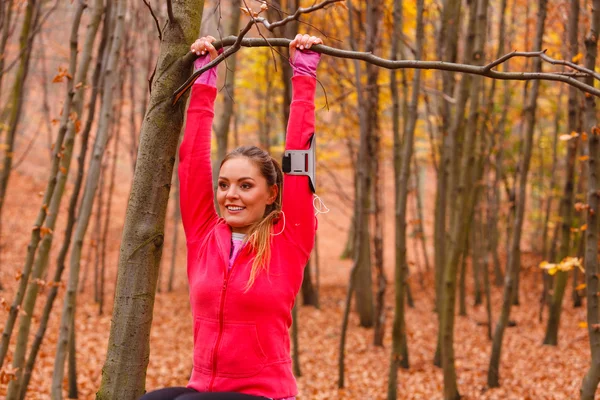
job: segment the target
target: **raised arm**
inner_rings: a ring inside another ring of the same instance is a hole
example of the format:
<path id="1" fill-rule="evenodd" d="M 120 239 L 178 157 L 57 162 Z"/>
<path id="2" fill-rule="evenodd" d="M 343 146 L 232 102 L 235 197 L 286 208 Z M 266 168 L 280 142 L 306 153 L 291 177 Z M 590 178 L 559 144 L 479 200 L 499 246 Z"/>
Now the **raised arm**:
<path id="1" fill-rule="evenodd" d="M 218 218 L 214 207 L 214 197 L 210 155 L 211 131 L 214 114 L 214 102 L 217 94 L 216 85 L 216 69 L 214 68 L 199 76 L 192 88 L 187 114 L 184 136 L 179 152 L 180 205 L 183 224 L 188 244 L 200 240 L 208 231 Z M 200 39 L 192 45 L 192 50 L 201 55 L 195 62 L 195 69 L 198 69 L 210 61 L 211 56 L 216 56 L 216 51 L 207 53 L 207 45 L 212 47 L 209 42 L 204 42 Z"/>
<path id="2" fill-rule="evenodd" d="M 292 79 L 292 99 L 286 137 L 286 150 L 305 150 L 309 148 L 311 139 L 315 131 L 315 108 L 314 101 L 316 86 L 316 69 L 320 56 L 319 54 L 308 50 L 312 44 L 322 43 L 320 39 L 306 35 L 298 35 L 290 45 L 290 62 L 294 71 L 294 75 Z M 285 215 L 285 227 L 284 234 L 292 241 L 296 243 L 305 254 L 307 259 L 313 247 L 316 226 L 313 206 L 313 195 L 309 186 L 309 178 L 305 176 L 290 175 L 284 174 L 282 208 Z"/>

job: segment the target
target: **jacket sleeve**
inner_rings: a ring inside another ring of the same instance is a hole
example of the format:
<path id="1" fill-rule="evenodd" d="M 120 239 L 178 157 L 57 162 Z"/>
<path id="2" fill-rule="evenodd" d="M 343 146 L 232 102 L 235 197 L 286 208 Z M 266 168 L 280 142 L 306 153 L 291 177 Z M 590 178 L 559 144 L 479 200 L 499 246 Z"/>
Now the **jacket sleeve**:
<path id="1" fill-rule="evenodd" d="M 180 205 L 183 225 L 188 243 L 201 240 L 218 219 L 214 205 L 214 194 L 212 180 L 211 162 L 210 157 L 211 131 L 214 114 L 214 103 L 217 91 L 215 87 L 202 84 L 193 84 L 187 114 L 184 136 L 179 152 Z"/>
<path id="2" fill-rule="evenodd" d="M 283 233 L 286 238 L 295 243 L 308 259 L 313 247 L 316 227 L 313 209 L 313 196 L 309 186 L 309 176 L 301 176 L 284 174 L 282 206 L 285 218 L 285 227 Z M 292 80 L 293 92 L 286 137 L 286 150 L 308 150 L 315 128 L 315 109 L 314 100 L 316 85 L 316 79 L 309 76 L 294 76 Z"/>

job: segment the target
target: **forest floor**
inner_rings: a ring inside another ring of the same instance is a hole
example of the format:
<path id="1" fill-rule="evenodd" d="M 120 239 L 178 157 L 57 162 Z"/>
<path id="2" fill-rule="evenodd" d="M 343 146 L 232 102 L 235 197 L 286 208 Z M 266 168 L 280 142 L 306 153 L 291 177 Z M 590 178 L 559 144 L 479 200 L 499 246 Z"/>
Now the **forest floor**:
<path id="1" fill-rule="evenodd" d="M 473 288 L 469 277 L 467 316 L 456 316 L 455 351 L 459 391 L 467 399 L 577 399 L 580 384 L 590 362 L 587 330 L 578 326 L 585 318 L 585 308 L 573 308 L 570 296 L 565 298 L 558 347 L 542 346 L 545 327 L 538 319 L 540 283 L 539 259 L 524 251 L 522 261 L 521 306 L 513 307 L 511 317 L 517 325 L 506 330 L 501 365 L 501 388 L 486 389 L 486 378 L 491 346 L 487 336 L 485 306 L 473 306 Z M 349 212 L 337 194 L 325 192 L 322 196 L 331 210 L 329 214 L 319 216 L 320 284 L 321 308 L 299 307 L 299 335 L 302 376 L 298 378 L 299 399 L 386 399 L 393 312 L 393 226 L 386 226 L 386 268 L 389 283 L 386 298 L 386 330 L 384 347 L 373 346 L 373 330 L 359 327 L 357 316 L 351 314 L 346 349 L 346 389 L 337 389 L 339 336 L 350 266 L 350 261 L 338 259 L 347 236 Z M 146 385 L 147 390 L 176 385 L 185 385 L 192 367 L 192 327 L 185 273 L 185 245 L 179 241 L 174 291 L 157 293 L 151 337 L 151 353 Z M 92 262 L 84 261 L 87 277 L 83 292 L 78 299 L 76 326 L 79 398 L 92 399 L 99 388 L 110 328 L 112 300 L 123 217 L 129 189 L 125 184 L 117 186 L 111 229 L 109 233 L 106 305 L 104 315 L 98 315 L 98 305 L 94 302 Z M 431 271 L 422 273 L 413 265 L 410 280 L 415 303 L 415 308 L 407 308 L 406 315 L 410 368 L 398 370 L 398 399 L 440 399 L 443 385 L 442 371 L 432 364 L 437 334 L 437 316 L 433 311 L 433 277 Z M 15 272 L 21 269 L 29 237 L 29 229 L 35 218 L 41 197 L 30 195 L 44 190 L 45 181 L 31 178 L 36 171 L 18 170 L 12 181 L 5 216 L 0 282 L 5 286 L 0 296 L 11 303 L 16 285 Z M 49 395 L 62 302 L 62 292 L 57 301 L 27 395 L 27 399 L 48 399 Z M 162 271 L 164 275 L 170 265 L 172 224 L 168 221 Z M 501 299 L 501 288 L 493 287 L 493 322 L 497 320 Z M 428 184 L 425 197 L 427 210 L 432 210 L 433 188 Z M 41 296 L 33 318 L 36 322 L 46 297 L 44 292 Z M 58 247 L 64 229 L 60 224 L 55 230 Z M 432 215 L 426 215 L 424 223 L 431 228 Z M 0 386 L 0 397 L 7 393 L 4 381 Z M 393 207 L 387 207 L 388 221 L 392 220 Z M 8 313 L 0 309 L 0 321 L 4 321 Z M 387 196 L 386 201 L 391 202 L 394 196 Z M 49 277 L 54 273 L 50 265 Z"/>

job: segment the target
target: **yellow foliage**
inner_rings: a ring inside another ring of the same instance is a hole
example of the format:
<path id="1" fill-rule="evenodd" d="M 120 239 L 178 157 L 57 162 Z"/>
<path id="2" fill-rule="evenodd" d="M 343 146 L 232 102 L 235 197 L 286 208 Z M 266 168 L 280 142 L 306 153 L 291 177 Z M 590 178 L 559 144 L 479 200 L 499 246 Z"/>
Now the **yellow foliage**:
<path id="1" fill-rule="evenodd" d="M 575 267 L 579 268 L 583 272 L 584 272 L 582 264 L 582 259 L 575 257 L 566 257 L 559 263 L 551 263 L 544 261 L 540 263 L 539 267 L 547 271 L 549 275 L 553 275 L 560 271 L 569 271 L 575 268 Z"/>

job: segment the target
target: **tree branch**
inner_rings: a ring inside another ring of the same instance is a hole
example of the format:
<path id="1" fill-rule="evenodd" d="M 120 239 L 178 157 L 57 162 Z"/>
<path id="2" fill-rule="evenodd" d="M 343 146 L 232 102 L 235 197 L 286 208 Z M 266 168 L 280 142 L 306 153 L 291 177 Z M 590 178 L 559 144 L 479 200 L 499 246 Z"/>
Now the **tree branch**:
<path id="1" fill-rule="evenodd" d="M 478 66 L 440 61 L 400 60 L 390 60 L 376 56 L 371 53 L 345 50 L 330 47 L 323 45 L 313 45 L 310 50 L 334 57 L 361 60 L 388 69 L 399 69 L 404 68 L 442 70 L 477 75 L 499 80 L 543 80 L 564 82 L 584 92 L 600 97 L 600 90 L 577 79 L 581 74 L 574 75 L 561 72 L 500 72 L 492 69 L 511 58 L 516 57 L 538 57 L 547 62 L 554 64 L 565 65 L 577 70 L 587 76 L 591 76 L 600 80 L 600 74 L 596 73 L 572 63 L 552 59 L 543 53 L 545 51 L 527 52 L 512 52 L 484 66 Z M 177 102 L 180 97 L 193 83 L 201 73 L 217 65 L 230 55 L 238 51 L 241 46 L 248 47 L 288 47 L 291 39 L 277 38 L 268 39 L 258 38 L 240 38 L 245 34 L 243 30 L 239 37 L 230 36 L 212 44 L 218 49 L 227 46 L 231 46 L 218 57 L 193 74 L 174 94 L 173 104 Z M 181 60 L 191 66 L 197 55 L 190 52 Z M 250 20 L 245 29 L 249 30 L 254 21 Z M 262 23 L 259 18 L 255 19 Z"/>
<path id="2" fill-rule="evenodd" d="M 175 19 L 173 12 L 172 4 L 172 0 L 167 0 L 166 3 L 167 3 L 167 7 L 168 19 L 170 23 L 172 23 L 176 20 Z"/>

